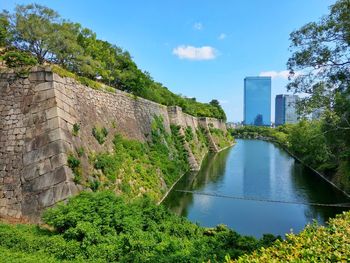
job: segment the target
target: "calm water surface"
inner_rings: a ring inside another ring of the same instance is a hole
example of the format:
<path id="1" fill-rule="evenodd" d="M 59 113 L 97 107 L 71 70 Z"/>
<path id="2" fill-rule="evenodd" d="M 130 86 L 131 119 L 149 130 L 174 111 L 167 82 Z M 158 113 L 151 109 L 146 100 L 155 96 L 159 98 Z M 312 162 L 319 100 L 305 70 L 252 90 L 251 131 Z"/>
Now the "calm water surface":
<path id="1" fill-rule="evenodd" d="M 230 196 L 301 202 L 332 203 L 350 203 L 349 199 L 317 175 L 293 159 L 288 153 L 271 143 L 257 140 L 237 140 L 237 144 L 233 147 L 216 154 L 211 154 L 204 160 L 201 171 L 196 174 L 189 174 L 184 176 L 173 189 L 163 203 L 174 212 L 204 226 L 210 227 L 220 224 L 225 224 L 242 234 L 260 237 L 265 233 L 270 233 L 283 236 L 291 231 L 297 233 L 308 223 L 315 219 L 323 225 L 330 217 L 342 212 L 345 208 L 324 207 L 296 204 L 273 203 L 230 199 L 230 198 L 208 196 L 177 192 L 177 190 L 191 190 L 200 192 L 213 193 Z"/>

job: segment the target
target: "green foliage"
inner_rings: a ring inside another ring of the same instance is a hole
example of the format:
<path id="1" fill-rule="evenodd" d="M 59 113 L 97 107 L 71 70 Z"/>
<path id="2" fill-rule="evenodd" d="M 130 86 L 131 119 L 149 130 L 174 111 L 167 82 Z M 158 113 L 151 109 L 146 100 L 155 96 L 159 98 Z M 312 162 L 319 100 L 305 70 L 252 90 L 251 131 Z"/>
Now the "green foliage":
<path id="1" fill-rule="evenodd" d="M 231 146 L 234 141 L 234 139 L 230 133 L 228 132 L 224 132 L 223 130 L 215 128 L 209 128 L 211 135 L 213 138 L 216 144 L 219 148 L 220 149 L 222 149 L 226 147 Z"/>
<path id="2" fill-rule="evenodd" d="M 187 128 L 186 126 L 185 133 L 185 138 L 187 142 L 191 142 L 189 141 L 193 140 L 194 136 L 192 128 L 189 126 Z"/>
<path id="3" fill-rule="evenodd" d="M 208 142 L 205 129 L 201 127 L 198 127 L 197 131 L 196 129 L 196 134 L 199 142 L 206 147 L 208 147 Z"/>
<path id="4" fill-rule="evenodd" d="M 72 134 L 73 136 L 77 136 L 79 132 L 80 128 L 80 125 L 78 123 L 74 123 L 73 125 Z"/>
<path id="5" fill-rule="evenodd" d="M 209 229 L 201 227 L 171 213 L 162 206 L 157 206 L 147 198 L 140 199 L 130 202 L 109 192 L 83 193 L 70 199 L 66 204 L 62 203 L 46 211 L 43 217 L 44 222 L 50 226 L 50 230 L 33 226 L 19 225 L 15 226 L 0 224 L 0 252 L 4 251 L 6 255 L 0 254 L 0 260 L 7 262 L 12 258 L 23 256 L 23 260 L 28 259 L 31 263 L 36 259 L 40 262 L 54 262 L 58 261 L 69 262 L 208 262 L 221 262 L 227 253 L 232 258 L 236 258 L 244 253 L 252 251 L 266 244 L 266 240 L 257 240 L 251 237 L 242 236 L 222 225 Z M 3 257 L 10 254 L 9 258 Z"/>
<path id="6" fill-rule="evenodd" d="M 102 127 L 93 127 L 92 132 L 92 134 L 98 142 L 98 143 L 102 145 L 105 141 L 108 134 L 108 130 L 104 127 L 100 128 Z"/>
<path id="7" fill-rule="evenodd" d="M 121 192 L 127 196 L 133 198 L 141 193 L 147 194 L 156 200 L 159 200 L 166 190 L 169 187 L 175 182 L 178 177 L 189 169 L 187 158 L 187 153 L 183 146 L 183 139 L 179 134 L 177 129 L 172 128 L 172 133 L 168 134 L 164 128 L 162 119 L 155 116 L 152 125 L 152 141 L 146 143 L 142 143 L 138 141 L 125 139 L 119 134 L 115 135 L 113 142 L 114 146 L 114 152 L 109 152 L 99 153 L 91 159 L 95 169 L 100 170 L 103 175 L 101 179 L 102 184 L 101 187 L 109 189 L 115 189 Z"/>
<path id="8" fill-rule="evenodd" d="M 177 95 L 169 91 L 167 87 L 153 80 L 149 73 L 139 69 L 128 52 L 108 42 L 97 39 L 96 34 L 89 29 L 83 28 L 80 24 L 61 19 L 59 15 L 52 9 L 36 4 L 18 5 L 14 14 L 10 14 L 5 11 L 0 14 L 0 25 L 2 25 L 0 33 L 0 41 L 23 51 L 31 53 L 41 65 L 46 61 L 57 64 L 53 71 L 62 76 L 72 77 L 81 83 L 90 87 L 111 92 L 115 89 L 119 89 L 140 97 L 168 106 L 181 106 L 183 111 L 194 116 L 213 117 L 226 120 L 225 113 L 217 100 L 213 100 L 209 103 L 199 103 L 192 99 Z M 10 37 L 7 32 L 14 32 Z"/>
<path id="9" fill-rule="evenodd" d="M 346 262 L 350 257 L 349 243 L 350 237 L 350 213 L 346 212 L 341 215 L 338 215 L 335 219 L 331 219 L 326 227 L 315 224 L 309 225 L 300 233 L 297 235 L 291 234 L 287 235 L 287 239 L 284 241 L 278 241 L 268 248 L 263 248 L 249 255 L 244 255 L 234 262 L 315 262 Z"/>
<path id="10" fill-rule="evenodd" d="M 335 4 L 330 7 L 330 13 L 317 22 L 312 22 L 291 33 L 290 37 L 291 43 L 290 47 L 293 53 L 287 64 L 289 69 L 293 74 L 302 70 L 303 74 L 298 74 L 288 86 L 288 89 L 298 92 L 302 92 L 312 95 L 304 100 L 302 110 L 308 111 L 322 107 L 329 108 L 333 107 L 332 101 L 339 92 L 342 93 L 349 89 L 350 78 L 348 72 L 350 61 L 349 55 L 350 49 L 350 43 L 349 39 L 350 31 L 349 23 L 350 19 L 350 2 L 347 0 L 338 0 Z"/>
<path id="11" fill-rule="evenodd" d="M 79 147 L 75 149 L 77 150 L 76 151 L 78 155 L 78 157 L 82 157 L 84 155 L 85 151 L 84 147 Z"/>
<path id="12" fill-rule="evenodd" d="M 80 183 L 82 178 L 82 174 L 81 161 L 72 154 L 69 154 L 67 159 L 68 167 L 70 167 L 71 168 L 74 175 L 74 179 L 73 179 L 75 183 Z"/>
<path id="13" fill-rule="evenodd" d="M 0 47 L 6 47 L 9 43 L 11 39 L 11 34 L 9 30 L 10 25 L 8 13 L 6 12 L 2 12 L 4 13 L 0 13 Z"/>
<path id="14" fill-rule="evenodd" d="M 240 138 L 266 139 L 275 141 L 299 158 L 306 164 L 318 170 L 324 171 L 327 166 L 331 167 L 333 160 L 323 133 L 322 132 L 321 121 L 309 121 L 303 120 L 296 124 L 291 124 L 280 126 L 274 129 L 268 127 L 246 126 L 242 128 L 233 130 L 233 136 Z"/>
<path id="15" fill-rule="evenodd" d="M 35 55 L 39 63 L 43 63 L 46 57 L 53 53 L 51 48 L 57 37 L 57 24 L 58 14 L 53 10 L 37 4 L 31 4 L 26 6 L 22 5 L 18 5 L 16 8 L 16 13 L 11 16 L 11 26 L 14 33 L 14 38 L 13 45 L 22 50 L 27 51 Z"/>
<path id="16" fill-rule="evenodd" d="M 94 180 L 90 180 L 89 183 L 89 187 L 92 191 L 96 192 L 100 188 L 101 184 L 99 180 L 93 179 Z"/>
<path id="17" fill-rule="evenodd" d="M 176 148 L 177 154 L 177 155 L 173 157 L 176 157 L 179 163 L 178 163 L 183 171 L 187 171 L 189 169 L 188 160 L 188 153 L 184 146 L 185 138 L 180 133 L 180 126 L 172 125 L 170 126 L 171 130 L 171 135 L 173 142 L 175 150 Z"/>
<path id="18" fill-rule="evenodd" d="M 38 63 L 35 57 L 33 57 L 30 53 L 17 50 L 6 50 L 2 56 L 1 54 L 1 58 L 9 68 L 20 68 L 33 66 L 37 64 Z"/>
<path id="19" fill-rule="evenodd" d="M 204 155 L 208 152 L 208 141 L 204 128 L 200 127 L 196 128 L 196 133 L 193 133 L 192 127 L 188 126 L 190 127 L 186 127 L 184 132 L 185 134 L 185 138 L 187 142 L 190 147 L 190 149 L 198 163 L 200 163 L 203 159 Z"/>
<path id="20" fill-rule="evenodd" d="M 329 14 L 323 17 L 319 21 L 309 23 L 297 30 L 291 33 L 290 37 L 291 41 L 291 49 L 293 53 L 287 64 L 291 73 L 297 73 L 288 85 L 288 89 L 296 93 L 305 93 L 309 95 L 304 97 L 299 104 L 299 111 L 305 115 L 319 109 L 323 110 L 322 119 L 322 123 L 316 128 L 322 132 L 318 139 L 313 139 L 316 148 L 316 142 L 320 143 L 319 149 L 310 149 L 309 154 L 314 150 L 316 159 L 313 162 L 315 166 L 318 162 L 318 166 L 325 170 L 330 170 L 331 174 L 334 174 L 334 170 L 337 170 L 337 182 L 342 182 L 346 190 L 350 190 L 350 179 L 340 167 L 350 165 L 350 102 L 349 98 L 350 92 L 350 77 L 349 73 L 350 59 L 350 40 L 349 42 L 350 30 L 349 24 L 350 18 L 350 1 L 346 0 L 337 0 L 330 8 Z M 300 127 L 300 132 L 306 132 L 313 129 L 306 127 Z M 301 148 L 293 150 L 303 150 L 305 147 L 296 141 L 293 142 Z M 311 134 L 306 134 L 303 138 L 311 137 Z M 308 148 L 313 147 L 307 144 Z"/>

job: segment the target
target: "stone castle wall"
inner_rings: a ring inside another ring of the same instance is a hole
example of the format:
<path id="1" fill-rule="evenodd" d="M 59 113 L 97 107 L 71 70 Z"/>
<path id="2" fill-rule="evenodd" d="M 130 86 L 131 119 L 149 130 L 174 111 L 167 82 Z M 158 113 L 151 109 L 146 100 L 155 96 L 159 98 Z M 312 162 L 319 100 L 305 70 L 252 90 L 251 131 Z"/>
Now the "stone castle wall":
<path id="1" fill-rule="evenodd" d="M 28 219 L 32 221 L 39 220 L 40 211 L 81 191 L 81 187 L 74 183 L 72 172 L 67 165 L 67 156 L 78 148 L 84 148 L 86 152 L 112 151 L 113 136 L 108 136 L 106 142 L 101 146 L 91 134 L 94 127 L 106 128 L 110 134 L 120 133 L 127 138 L 145 141 L 151 138 L 151 128 L 154 116 L 161 116 L 166 130 L 170 133 L 170 124 L 179 125 L 184 128 L 190 127 L 194 130 L 200 126 L 207 129 L 210 142 L 210 134 L 208 126 L 226 130 L 225 123 L 214 118 L 197 118 L 183 113 L 180 107 L 167 107 L 117 90 L 114 94 L 92 89 L 78 83 L 72 79 L 60 77 L 47 68 L 34 68 L 27 78 L 19 78 L 15 73 L 4 73 L 0 75 L 0 216 L 7 217 Z M 199 169 L 199 165 L 187 144 L 190 165 L 193 170 Z M 79 136 L 74 136 L 72 132 L 74 124 L 79 126 Z M 83 163 L 83 169 L 89 169 L 88 163 Z M 217 151 L 217 147 L 212 145 L 210 150 Z"/>

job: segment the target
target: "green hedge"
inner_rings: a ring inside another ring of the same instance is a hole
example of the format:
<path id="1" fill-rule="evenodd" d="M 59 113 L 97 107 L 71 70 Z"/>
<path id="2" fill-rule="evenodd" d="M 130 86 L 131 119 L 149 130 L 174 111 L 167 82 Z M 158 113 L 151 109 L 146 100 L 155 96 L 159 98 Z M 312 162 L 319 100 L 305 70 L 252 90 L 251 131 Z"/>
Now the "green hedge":
<path id="1" fill-rule="evenodd" d="M 234 258 L 263 246 L 268 246 L 276 239 L 269 234 L 260 240 L 250 237 L 242 236 L 224 226 L 218 226 L 210 229 L 201 227 L 171 213 L 162 206 L 157 206 L 148 198 L 137 199 L 131 202 L 110 192 L 84 192 L 79 195 L 70 199 L 67 204 L 60 204 L 45 213 L 43 219 L 50 228 L 44 228 L 25 225 L 10 225 L 0 224 L 0 262 L 89 262 L 209 262 L 222 262 L 226 253 Z"/>
<path id="2" fill-rule="evenodd" d="M 276 241 L 270 248 L 263 248 L 250 255 L 246 255 L 239 258 L 236 262 L 308 262 L 347 262 L 350 258 L 350 212 L 346 212 L 333 219 L 330 219 L 328 226 L 319 226 L 316 224 L 308 225 L 302 232 L 297 235 L 291 234 L 287 235 L 287 239 L 284 241 Z"/>

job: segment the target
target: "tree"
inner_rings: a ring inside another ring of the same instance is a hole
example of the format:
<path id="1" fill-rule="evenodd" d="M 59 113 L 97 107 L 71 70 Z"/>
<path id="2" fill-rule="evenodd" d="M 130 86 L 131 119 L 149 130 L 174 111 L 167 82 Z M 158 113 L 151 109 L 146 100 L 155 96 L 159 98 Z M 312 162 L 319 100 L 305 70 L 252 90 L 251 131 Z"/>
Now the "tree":
<path id="1" fill-rule="evenodd" d="M 288 89 L 297 92 L 303 92 L 311 95 L 306 99 L 302 100 L 302 108 L 305 112 L 309 112 L 314 108 L 324 107 L 329 109 L 334 106 L 335 101 L 335 96 L 340 93 L 344 93 L 349 91 L 350 77 L 349 71 L 350 65 L 350 0 L 340 0 L 330 7 L 330 14 L 324 17 L 318 22 L 312 22 L 307 24 L 298 30 L 291 33 L 290 38 L 292 43 L 290 47 L 294 52 L 288 61 L 287 65 L 290 72 L 293 77 L 293 81 L 288 85 Z"/>
<path id="2" fill-rule="evenodd" d="M 97 39 L 96 34 L 89 29 L 83 27 L 79 24 L 61 19 L 58 13 L 51 9 L 37 4 L 17 5 L 14 15 L 5 11 L 0 14 L 0 46 L 6 46 L 1 55 L 2 59 L 6 59 L 6 64 L 12 67 L 19 65 L 32 65 L 37 63 L 42 64 L 46 62 L 57 64 L 69 71 L 74 72 L 82 80 L 86 78 L 98 81 L 110 86 L 165 105 L 177 105 L 182 107 L 184 112 L 197 116 L 215 117 L 221 119 L 226 119 L 225 114 L 217 100 L 213 100 L 211 104 L 199 103 L 192 99 L 188 99 L 174 94 L 160 83 L 155 82 L 148 72 L 140 70 L 128 52 L 117 46 L 106 41 Z M 13 51 L 4 58 L 3 54 L 9 51 Z M 85 80 L 84 83 L 94 83 Z"/>
<path id="3" fill-rule="evenodd" d="M 289 70 L 292 76 L 291 81 L 288 85 L 288 89 L 297 93 L 302 92 L 310 95 L 298 102 L 300 111 L 305 114 L 309 113 L 318 108 L 324 108 L 324 113 L 318 134 L 309 137 L 310 144 L 324 137 L 324 144 L 319 143 L 319 145 L 326 145 L 328 153 L 324 149 L 324 153 L 329 156 L 336 156 L 335 164 L 340 165 L 345 162 L 349 163 L 350 157 L 350 63 L 350 0 L 338 0 L 335 4 L 330 7 L 330 11 L 328 15 L 323 17 L 317 22 L 312 22 L 291 33 L 290 37 L 291 41 L 291 49 L 293 53 L 287 64 Z M 314 148 L 310 152 L 317 153 L 316 148 L 321 148 L 316 143 Z M 315 156 L 323 156 L 319 151 Z M 326 158 L 322 159 L 318 160 L 326 162 Z M 297 140 L 303 140 L 296 135 Z M 350 184 L 349 177 L 346 181 Z M 306 136 L 301 133 L 300 136 Z"/>
<path id="4" fill-rule="evenodd" d="M 31 4 L 29 5 L 18 5 L 16 8 L 16 13 L 11 16 L 11 25 L 14 35 L 14 46 L 22 50 L 30 52 L 37 57 L 39 63 L 43 63 L 45 59 L 51 56 L 53 51 L 52 49 L 54 44 L 56 35 L 55 32 L 57 24 L 59 21 L 59 15 L 53 10 L 37 4 Z"/>
<path id="5" fill-rule="evenodd" d="M 216 107 L 220 107 L 220 104 L 218 100 L 214 99 L 212 100 L 211 100 L 209 104 Z"/>
<path id="6" fill-rule="evenodd" d="M 9 31 L 10 24 L 9 20 L 9 16 L 7 12 L 2 12 L 4 13 L 0 13 L 0 47 L 4 47 L 8 45 L 10 41 L 11 35 Z"/>

